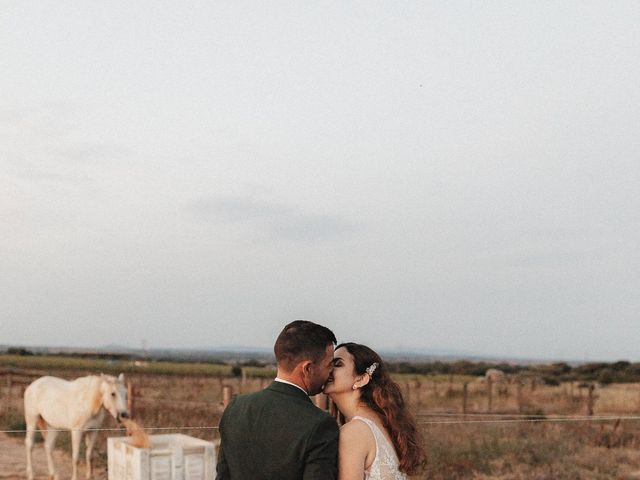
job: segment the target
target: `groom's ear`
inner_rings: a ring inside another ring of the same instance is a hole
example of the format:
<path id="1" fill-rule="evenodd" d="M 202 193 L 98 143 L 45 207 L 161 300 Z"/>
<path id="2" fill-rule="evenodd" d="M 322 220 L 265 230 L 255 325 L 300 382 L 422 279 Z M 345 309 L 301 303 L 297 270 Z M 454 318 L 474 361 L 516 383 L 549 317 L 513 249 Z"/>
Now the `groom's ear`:
<path id="1" fill-rule="evenodd" d="M 312 361 L 308 360 L 307 360 L 303 362 L 302 361 L 301 366 L 302 372 L 305 374 L 309 374 L 311 371 L 311 367 L 313 363 Z"/>

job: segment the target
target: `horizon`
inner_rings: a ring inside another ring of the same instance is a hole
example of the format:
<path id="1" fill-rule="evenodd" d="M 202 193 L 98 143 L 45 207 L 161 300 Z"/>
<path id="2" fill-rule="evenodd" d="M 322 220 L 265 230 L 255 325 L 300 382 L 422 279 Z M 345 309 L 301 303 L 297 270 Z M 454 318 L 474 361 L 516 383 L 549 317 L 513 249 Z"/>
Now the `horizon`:
<path id="1" fill-rule="evenodd" d="M 388 348 L 383 347 L 375 349 L 382 355 L 388 355 L 392 357 L 415 357 L 417 361 L 435 361 L 452 362 L 459 361 L 509 363 L 539 363 L 543 364 L 558 363 L 578 364 L 627 362 L 632 363 L 640 363 L 640 359 L 628 358 L 618 358 L 614 360 L 591 358 L 564 358 L 542 357 L 506 356 L 486 354 L 475 352 L 465 352 L 445 349 L 392 347 Z M 39 350 L 60 350 L 60 354 L 69 353 L 125 353 L 130 352 L 137 354 L 148 352 L 175 352 L 176 354 L 189 352 L 205 354 L 225 353 L 273 355 L 273 346 L 243 345 L 216 345 L 204 347 L 144 347 L 122 344 L 111 344 L 89 347 L 82 347 L 70 345 L 44 345 L 8 344 L 0 344 L 0 348 L 19 348 Z"/>

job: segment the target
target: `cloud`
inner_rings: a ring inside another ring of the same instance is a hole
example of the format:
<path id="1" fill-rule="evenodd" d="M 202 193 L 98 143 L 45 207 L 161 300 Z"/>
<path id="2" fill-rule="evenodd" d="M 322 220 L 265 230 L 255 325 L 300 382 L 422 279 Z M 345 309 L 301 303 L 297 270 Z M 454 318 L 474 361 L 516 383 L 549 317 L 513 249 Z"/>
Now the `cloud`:
<path id="1" fill-rule="evenodd" d="M 131 157 L 131 152 L 116 139 L 111 140 L 108 135 L 101 133 L 89 138 L 81 129 L 87 115 L 97 115 L 95 111 L 69 103 L 55 102 L 34 106 L 10 107 L 0 107 L 0 138 L 2 145 L 0 151 L 3 160 L 23 164 L 27 158 L 42 165 L 49 163 L 57 173 L 61 163 L 74 167 L 78 164 L 96 163 L 100 164 Z"/>
<path id="2" fill-rule="evenodd" d="M 516 266 L 531 267 L 561 267 L 588 262 L 589 263 L 603 261 L 606 257 L 608 251 L 603 248 L 585 250 L 575 249 L 541 250 L 515 255 L 510 258 L 510 263 Z"/>
<path id="3" fill-rule="evenodd" d="M 104 143 L 92 143 L 85 142 L 74 144 L 62 149 L 55 151 L 59 158 L 73 162 L 102 161 L 109 161 L 119 159 L 129 153 L 127 149 L 120 145 Z"/>
<path id="4" fill-rule="evenodd" d="M 206 199 L 199 199 L 191 202 L 190 207 L 194 210 L 210 220 L 215 220 L 219 222 L 243 222 L 258 219 L 273 219 L 281 216 L 285 217 L 290 216 L 294 213 L 291 208 L 276 204 L 271 204 L 240 197 L 211 197 Z"/>
<path id="5" fill-rule="evenodd" d="M 91 176 L 84 174 L 70 174 L 36 171 L 30 171 L 17 175 L 17 177 L 36 182 L 57 183 L 73 185 L 81 185 L 90 183 L 94 180 Z"/>
<path id="6" fill-rule="evenodd" d="M 26 131 L 34 134 L 48 136 L 56 136 L 67 133 L 78 123 L 78 117 L 82 112 L 78 106 L 69 102 L 47 102 L 37 105 L 17 105 L 0 107 L 0 134 L 9 135 L 17 133 L 22 135 Z"/>
<path id="7" fill-rule="evenodd" d="M 310 242 L 338 238 L 353 234 L 359 229 L 359 225 L 336 214 L 323 214 L 307 213 L 297 208 L 281 204 L 265 202 L 245 197 L 220 196 L 197 199 L 188 204 L 188 209 L 207 221 L 218 223 L 230 223 L 243 224 L 259 230 L 274 238 L 279 239 Z"/>

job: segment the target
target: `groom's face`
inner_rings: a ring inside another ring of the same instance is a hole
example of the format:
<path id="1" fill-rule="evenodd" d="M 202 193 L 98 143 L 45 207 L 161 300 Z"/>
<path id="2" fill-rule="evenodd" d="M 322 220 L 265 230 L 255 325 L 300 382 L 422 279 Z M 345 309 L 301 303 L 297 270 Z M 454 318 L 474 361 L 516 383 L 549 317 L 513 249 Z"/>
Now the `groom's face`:
<path id="1" fill-rule="evenodd" d="M 323 387 L 327 380 L 333 368 L 333 362 L 334 348 L 333 344 L 329 344 L 326 348 L 324 357 L 320 361 L 316 362 L 311 365 L 309 382 L 308 386 L 309 390 L 309 395 L 315 395 L 321 392 Z"/>

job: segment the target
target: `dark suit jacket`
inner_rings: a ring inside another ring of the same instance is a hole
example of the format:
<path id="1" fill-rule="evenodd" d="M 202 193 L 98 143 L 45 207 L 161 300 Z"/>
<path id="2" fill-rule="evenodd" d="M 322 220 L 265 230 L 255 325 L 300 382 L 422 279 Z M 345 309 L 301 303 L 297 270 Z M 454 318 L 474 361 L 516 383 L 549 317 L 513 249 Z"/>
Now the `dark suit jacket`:
<path id="1" fill-rule="evenodd" d="M 220 423 L 221 445 L 216 480 L 335 480 L 337 475 L 338 427 L 336 421 L 325 412 L 315 406 L 304 392 L 294 386 L 274 381 L 270 386 L 259 392 L 236 397 L 226 408 Z"/>

